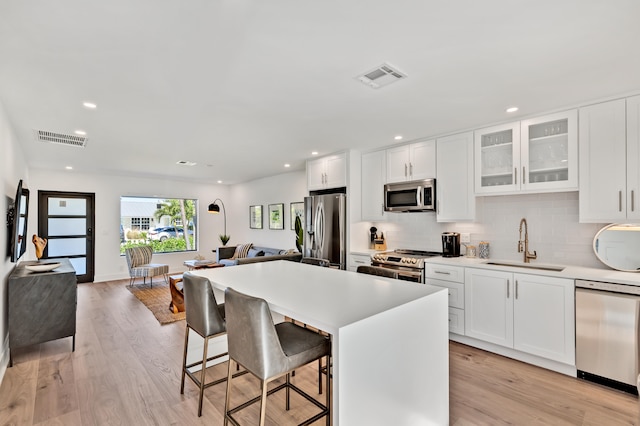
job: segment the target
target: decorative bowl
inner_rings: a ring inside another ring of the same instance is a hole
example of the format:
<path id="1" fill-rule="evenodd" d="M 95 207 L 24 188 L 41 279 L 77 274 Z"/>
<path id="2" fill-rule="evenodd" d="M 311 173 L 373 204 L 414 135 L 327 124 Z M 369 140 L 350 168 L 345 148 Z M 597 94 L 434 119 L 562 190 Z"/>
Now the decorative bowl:
<path id="1" fill-rule="evenodd" d="M 51 271 L 57 268 L 62 264 L 58 262 L 54 263 L 47 263 L 28 265 L 25 266 L 26 269 L 32 272 L 46 272 Z"/>

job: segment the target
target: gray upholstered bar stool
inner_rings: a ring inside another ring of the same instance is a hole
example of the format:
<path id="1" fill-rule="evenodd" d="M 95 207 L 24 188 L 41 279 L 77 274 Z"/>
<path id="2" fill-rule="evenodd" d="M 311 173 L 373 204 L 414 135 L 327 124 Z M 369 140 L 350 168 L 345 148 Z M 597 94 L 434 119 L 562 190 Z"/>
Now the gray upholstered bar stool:
<path id="1" fill-rule="evenodd" d="M 180 394 L 184 394 L 185 374 L 199 387 L 198 416 L 202 415 L 203 392 L 205 388 L 224 382 L 226 377 L 205 384 L 206 368 L 206 362 L 228 355 L 226 353 L 218 354 L 207 358 L 208 344 L 210 339 L 226 333 L 225 314 L 225 304 L 218 305 L 213 292 L 209 279 L 186 272 L 183 276 L 183 287 L 185 303 L 186 323 L 182 373 Z M 204 346 L 202 359 L 187 365 L 187 353 L 190 328 L 204 338 Z M 202 366 L 199 378 L 189 370 L 196 366 Z"/>
<path id="2" fill-rule="evenodd" d="M 331 262 L 327 259 L 311 257 L 303 257 L 300 262 L 304 264 L 308 264 L 318 266 L 325 267 L 329 267 Z"/>
<path id="3" fill-rule="evenodd" d="M 372 266 L 362 265 L 357 267 L 357 272 L 362 273 L 389 278 L 398 279 L 398 272 L 387 268 Z"/>
<path id="4" fill-rule="evenodd" d="M 326 415 L 326 425 L 330 426 L 330 377 L 326 376 L 326 399 L 325 406 L 290 382 L 290 372 L 325 356 L 328 364 L 331 351 L 331 343 L 329 338 L 289 322 L 285 322 L 274 325 L 269 306 L 264 299 L 251 297 L 227 287 L 225 294 L 229 363 L 227 389 L 225 401 L 225 426 L 230 422 L 236 426 L 240 425 L 231 415 L 256 402 L 261 401 L 260 426 L 264 425 L 266 414 L 266 402 L 267 396 L 282 389 L 286 389 L 286 409 L 289 410 L 289 393 L 292 389 L 317 406 L 322 411 L 299 425 L 309 425 Z M 261 383 L 261 395 L 234 408 L 230 408 L 232 361 L 242 366 L 259 379 Z M 285 383 L 267 391 L 267 383 L 286 375 Z"/>
<path id="5" fill-rule="evenodd" d="M 312 257 L 303 257 L 300 262 L 306 264 L 323 267 L 330 267 L 330 261 L 327 259 Z M 322 365 L 322 360 L 318 358 L 318 382 L 319 394 L 323 394 L 322 379 L 322 373 L 327 374 L 327 367 Z M 307 328 L 307 325 L 303 323 L 303 327 Z M 291 375 L 295 376 L 295 371 L 293 371 Z M 318 330 L 319 333 L 324 333 L 322 330 Z"/>

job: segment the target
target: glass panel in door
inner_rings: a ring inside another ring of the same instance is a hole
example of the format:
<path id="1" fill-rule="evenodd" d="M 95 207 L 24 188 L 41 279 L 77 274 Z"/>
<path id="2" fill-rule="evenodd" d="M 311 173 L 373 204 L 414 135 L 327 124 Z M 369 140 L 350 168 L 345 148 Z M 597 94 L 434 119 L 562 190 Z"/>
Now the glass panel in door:
<path id="1" fill-rule="evenodd" d="M 528 138 L 528 159 L 529 169 L 527 175 L 527 182 L 533 184 L 543 182 L 550 182 L 567 181 L 569 178 L 569 154 L 568 131 L 568 118 L 553 121 L 530 125 L 526 134 Z"/>
<path id="2" fill-rule="evenodd" d="M 38 227 L 40 236 L 49 239 L 43 257 L 48 259 L 65 258 L 69 260 L 74 268 L 79 282 L 89 282 L 94 280 L 94 259 L 93 224 L 94 194 L 46 191 L 39 191 L 39 212 Z"/>
<path id="3" fill-rule="evenodd" d="M 480 151 L 481 155 L 480 165 L 481 171 L 481 187 L 487 187 L 507 185 L 512 185 L 514 182 L 514 166 L 513 162 L 514 154 L 514 137 L 512 129 L 508 129 L 490 133 L 482 134 L 480 143 L 481 147 Z"/>

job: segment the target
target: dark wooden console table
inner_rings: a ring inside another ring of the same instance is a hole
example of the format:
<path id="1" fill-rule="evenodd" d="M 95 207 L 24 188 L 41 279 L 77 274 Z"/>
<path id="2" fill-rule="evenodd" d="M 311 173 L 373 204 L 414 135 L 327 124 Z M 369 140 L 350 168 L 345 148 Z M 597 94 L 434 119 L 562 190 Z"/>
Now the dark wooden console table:
<path id="1" fill-rule="evenodd" d="M 10 358 L 9 366 L 13 366 L 12 351 L 17 348 L 66 337 L 72 337 L 72 352 L 75 348 L 77 289 L 76 273 L 68 259 L 57 259 L 62 264 L 51 272 L 31 272 L 24 266 L 38 264 L 34 261 L 24 261 L 18 264 L 9 277 L 8 290 L 8 326 Z"/>

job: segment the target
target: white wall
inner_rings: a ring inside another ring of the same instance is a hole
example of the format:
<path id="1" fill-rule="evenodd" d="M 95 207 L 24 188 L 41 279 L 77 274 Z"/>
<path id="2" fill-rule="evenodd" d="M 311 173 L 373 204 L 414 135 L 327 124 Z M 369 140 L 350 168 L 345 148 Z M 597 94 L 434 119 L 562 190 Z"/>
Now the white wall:
<path id="1" fill-rule="evenodd" d="M 38 169 L 32 169 L 30 187 L 32 198 L 30 208 L 33 213 L 38 211 L 37 190 L 47 190 L 95 193 L 95 282 L 124 278 L 129 277 L 125 258 L 119 254 L 120 196 L 151 196 L 161 198 L 191 198 L 199 200 L 198 212 L 199 218 L 199 246 L 198 253 L 207 258 L 216 258 L 211 251 L 219 245 L 218 235 L 224 232 L 222 216 L 207 214 L 207 207 L 215 198 L 228 199 L 229 187 L 222 185 L 215 185 L 172 179 L 132 177 L 128 176 L 76 173 L 72 171 L 57 171 Z M 195 256 L 193 252 L 154 254 L 153 258 L 155 262 L 169 264 L 171 273 L 185 270 L 182 262 Z M 37 214 L 30 214 L 29 233 L 37 233 Z M 26 258 L 36 258 L 32 247 L 28 247 Z"/>
<path id="2" fill-rule="evenodd" d="M 211 250 L 220 246 L 219 235 L 223 233 L 223 216 L 207 214 L 209 204 L 219 197 L 224 202 L 227 218 L 227 233 L 231 235 L 230 245 L 251 242 L 255 244 L 286 249 L 295 247 L 295 236 L 289 225 L 289 208 L 291 202 L 303 201 L 306 191 L 305 172 L 292 172 L 231 186 L 206 184 L 172 179 L 148 178 L 99 174 L 83 174 L 70 171 L 56 171 L 40 169 L 31 169 L 30 188 L 32 192 L 31 211 L 37 212 L 37 190 L 47 190 L 95 193 L 96 212 L 95 237 L 96 250 L 95 282 L 128 278 L 126 262 L 119 252 L 120 196 L 156 196 L 160 198 L 193 198 L 199 200 L 199 254 L 207 258 L 216 258 Z M 285 230 L 268 230 L 267 204 L 284 203 L 285 211 Z M 154 254 L 154 261 L 169 264 L 172 272 L 185 270 L 182 261 L 195 257 L 193 252 L 182 253 Z M 249 205 L 263 204 L 263 230 L 249 230 Z M 30 214 L 29 233 L 37 233 L 37 214 Z M 35 258 L 33 248 L 30 244 L 25 258 Z"/>
<path id="3" fill-rule="evenodd" d="M 383 222 L 358 222 L 351 234 L 360 236 L 352 242 L 352 249 L 367 248 L 369 227 L 374 225 L 386 235 L 388 248 L 404 248 L 424 250 L 441 251 L 441 233 L 446 231 L 467 232 L 471 234 L 471 244 L 476 245 L 481 241 L 489 241 L 491 258 L 507 260 L 522 260 L 522 253 L 517 252 L 520 219 L 524 217 L 528 223 L 530 252 L 536 250 L 538 257 L 536 262 L 574 265 L 597 268 L 606 268 L 595 256 L 592 249 L 592 242 L 596 233 L 605 224 L 578 224 L 578 192 L 482 197 L 477 198 L 476 222 L 472 223 L 436 223 L 435 213 L 401 213 L 387 214 L 388 220 Z M 460 250 L 464 254 L 464 246 Z"/>
<path id="4" fill-rule="evenodd" d="M 7 282 L 8 276 L 16 265 L 11 263 L 6 251 L 7 237 L 7 229 L 4 225 L 6 212 L 9 206 L 8 202 L 15 197 L 18 182 L 21 178 L 25 187 L 31 189 L 25 159 L 5 112 L 2 103 L 0 103 L 0 153 L 0 178 L 2 182 L 2 198 L 0 202 L 2 216 L 0 230 L 0 249 L 4 254 L 3 259 L 0 263 L 0 306 L 0 384 L 4 375 L 9 359 L 7 324 Z"/>
<path id="5" fill-rule="evenodd" d="M 231 186 L 228 198 L 223 200 L 227 209 L 227 218 L 229 231 L 231 238 L 229 245 L 234 245 L 251 242 L 255 245 L 285 249 L 295 249 L 295 233 L 290 226 L 290 202 L 303 202 L 304 198 L 308 193 L 306 186 L 306 175 L 304 171 L 295 171 Z M 270 230 L 268 220 L 268 204 L 284 203 L 284 230 Z M 253 205 L 263 205 L 263 229 L 249 229 L 249 208 Z"/>

